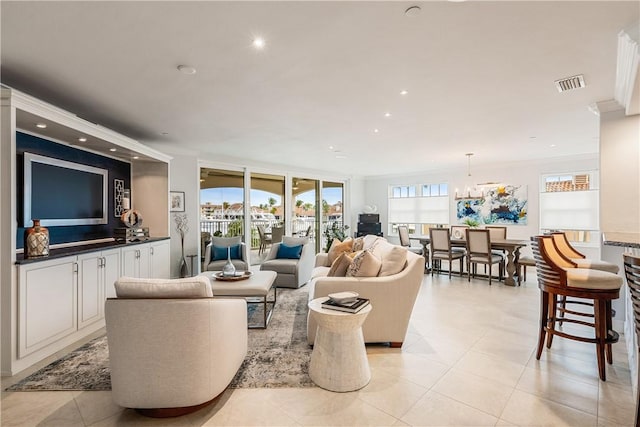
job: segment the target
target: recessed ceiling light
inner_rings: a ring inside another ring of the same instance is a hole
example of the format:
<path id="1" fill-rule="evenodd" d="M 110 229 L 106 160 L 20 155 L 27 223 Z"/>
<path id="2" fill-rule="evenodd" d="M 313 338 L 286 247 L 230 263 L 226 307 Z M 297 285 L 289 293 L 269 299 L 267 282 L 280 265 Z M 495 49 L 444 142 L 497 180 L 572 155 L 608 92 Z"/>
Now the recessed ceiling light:
<path id="1" fill-rule="evenodd" d="M 329 150 L 333 150 L 334 148 L 334 146 L 329 146 Z"/>
<path id="2" fill-rule="evenodd" d="M 257 49 L 263 49 L 265 46 L 265 41 L 264 39 L 260 37 L 255 37 L 252 43 L 252 45 Z"/>
<path id="3" fill-rule="evenodd" d="M 556 147 L 556 144 L 551 144 L 550 146 L 551 148 Z"/>
<path id="4" fill-rule="evenodd" d="M 109 151 L 114 152 L 118 151 L 117 150 L 116 148 L 110 148 Z"/>
<path id="5" fill-rule="evenodd" d="M 402 95 L 407 95 L 408 93 L 408 91 L 406 90 L 401 90 L 400 93 Z"/>
<path id="6" fill-rule="evenodd" d="M 47 128 L 47 124 L 43 123 L 37 123 L 36 126 L 37 127 L 42 129 Z"/>
<path id="7" fill-rule="evenodd" d="M 373 130 L 374 133 L 378 133 L 379 132 L 379 128 L 378 130 L 377 128 Z"/>
<path id="8" fill-rule="evenodd" d="M 391 115 L 391 113 L 389 112 L 387 112 L 383 115 L 386 117 L 390 117 Z"/>
<path id="9" fill-rule="evenodd" d="M 85 137 L 80 137 L 79 136 L 78 141 L 82 142 L 86 142 L 87 140 L 87 138 Z"/>
<path id="10" fill-rule="evenodd" d="M 134 161 L 135 160 L 138 160 L 139 158 L 139 156 L 133 156 Z"/>
<path id="11" fill-rule="evenodd" d="M 195 74 L 198 71 L 193 67 L 185 65 L 179 65 L 177 68 L 178 70 L 184 74 L 191 75 Z"/>
<path id="12" fill-rule="evenodd" d="M 419 15 L 421 11 L 421 7 L 415 5 L 410 7 L 405 10 L 405 15 L 411 17 Z"/>

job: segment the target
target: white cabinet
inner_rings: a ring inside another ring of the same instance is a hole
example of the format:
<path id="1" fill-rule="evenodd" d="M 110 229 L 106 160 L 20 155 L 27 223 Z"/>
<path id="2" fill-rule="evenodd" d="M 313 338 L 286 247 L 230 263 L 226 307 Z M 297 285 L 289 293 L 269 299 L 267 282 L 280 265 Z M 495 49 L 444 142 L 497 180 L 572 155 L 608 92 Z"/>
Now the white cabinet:
<path id="1" fill-rule="evenodd" d="M 20 265 L 18 271 L 19 292 L 18 297 L 18 357 L 23 357 L 36 351 L 76 331 L 77 327 L 77 258 L 74 256 Z"/>
<path id="2" fill-rule="evenodd" d="M 120 249 L 112 249 L 99 252 L 94 252 L 78 256 L 78 328 L 80 329 L 103 318 L 104 316 L 104 300 L 109 297 L 115 297 L 114 283 L 120 275 Z"/>
<path id="3" fill-rule="evenodd" d="M 150 243 L 150 268 L 149 277 L 154 278 L 170 279 L 170 240 L 164 240 L 158 242 Z"/>
<path id="4" fill-rule="evenodd" d="M 149 244 L 139 244 L 122 248 L 122 276 L 141 278 L 149 278 L 150 261 L 149 259 L 150 255 Z"/>

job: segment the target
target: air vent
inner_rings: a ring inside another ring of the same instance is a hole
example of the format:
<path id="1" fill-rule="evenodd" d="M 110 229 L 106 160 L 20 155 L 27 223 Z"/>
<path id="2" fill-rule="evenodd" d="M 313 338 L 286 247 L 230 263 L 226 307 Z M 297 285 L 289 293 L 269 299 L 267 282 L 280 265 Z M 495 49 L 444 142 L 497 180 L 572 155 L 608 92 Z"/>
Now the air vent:
<path id="1" fill-rule="evenodd" d="M 577 75 L 570 77 L 566 78 L 555 81 L 555 85 L 559 92 L 563 92 L 571 90 L 585 87 L 584 75 Z"/>

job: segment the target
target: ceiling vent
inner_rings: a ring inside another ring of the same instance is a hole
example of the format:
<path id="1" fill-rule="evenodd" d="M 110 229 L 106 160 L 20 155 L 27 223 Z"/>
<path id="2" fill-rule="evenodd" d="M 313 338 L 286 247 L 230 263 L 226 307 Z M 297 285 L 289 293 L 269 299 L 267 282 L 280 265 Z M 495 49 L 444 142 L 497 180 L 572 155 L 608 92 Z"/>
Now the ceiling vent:
<path id="1" fill-rule="evenodd" d="M 571 90 L 585 87 L 584 75 L 577 75 L 570 77 L 566 78 L 555 81 L 555 85 L 559 92 L 565 92 Z"/>

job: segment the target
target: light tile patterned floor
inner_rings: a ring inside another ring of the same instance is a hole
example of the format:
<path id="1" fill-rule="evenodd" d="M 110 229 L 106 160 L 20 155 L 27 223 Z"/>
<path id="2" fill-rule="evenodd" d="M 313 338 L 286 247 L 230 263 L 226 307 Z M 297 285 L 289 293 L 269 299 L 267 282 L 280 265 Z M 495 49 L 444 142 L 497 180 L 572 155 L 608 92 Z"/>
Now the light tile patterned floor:
<path id="1" fill-rule="evenodd" d="M 598 380 L 594 346 L 556 338 L 552 350 L 544 352 L 540 362 L 535 359 L 539 291 L 531 274 L 526 285 L 514 288 L 495 282 L 490 288 L 486 280 L 449 279 L 445 276 L 425 277 L 412 317 L 409 333 L 402 349 L 374 346 L 367 347 L 372 374 L 372 381 L 362 390 L 349 393 L 332 393 L 319 388 L 303 389 L 248 389 L 228 390 L 212 405 L 189 416 L 160 420 L 147 418 L 112 404 L 109 392 L 34 392 L 2 393 L 0 425 L 5 426 L 116 426 L 140 425 L 197 426 L 309 425 L 462 426 L 503 426 L 526 425 L 569 426 L 628 426 L 632 424 L 635 406 L 625 349 L 622 341 L 614 346 L 614 365 L 607 367 L 608 382 Z M 5 377 L 2 389 L 18 379 Z"/>

